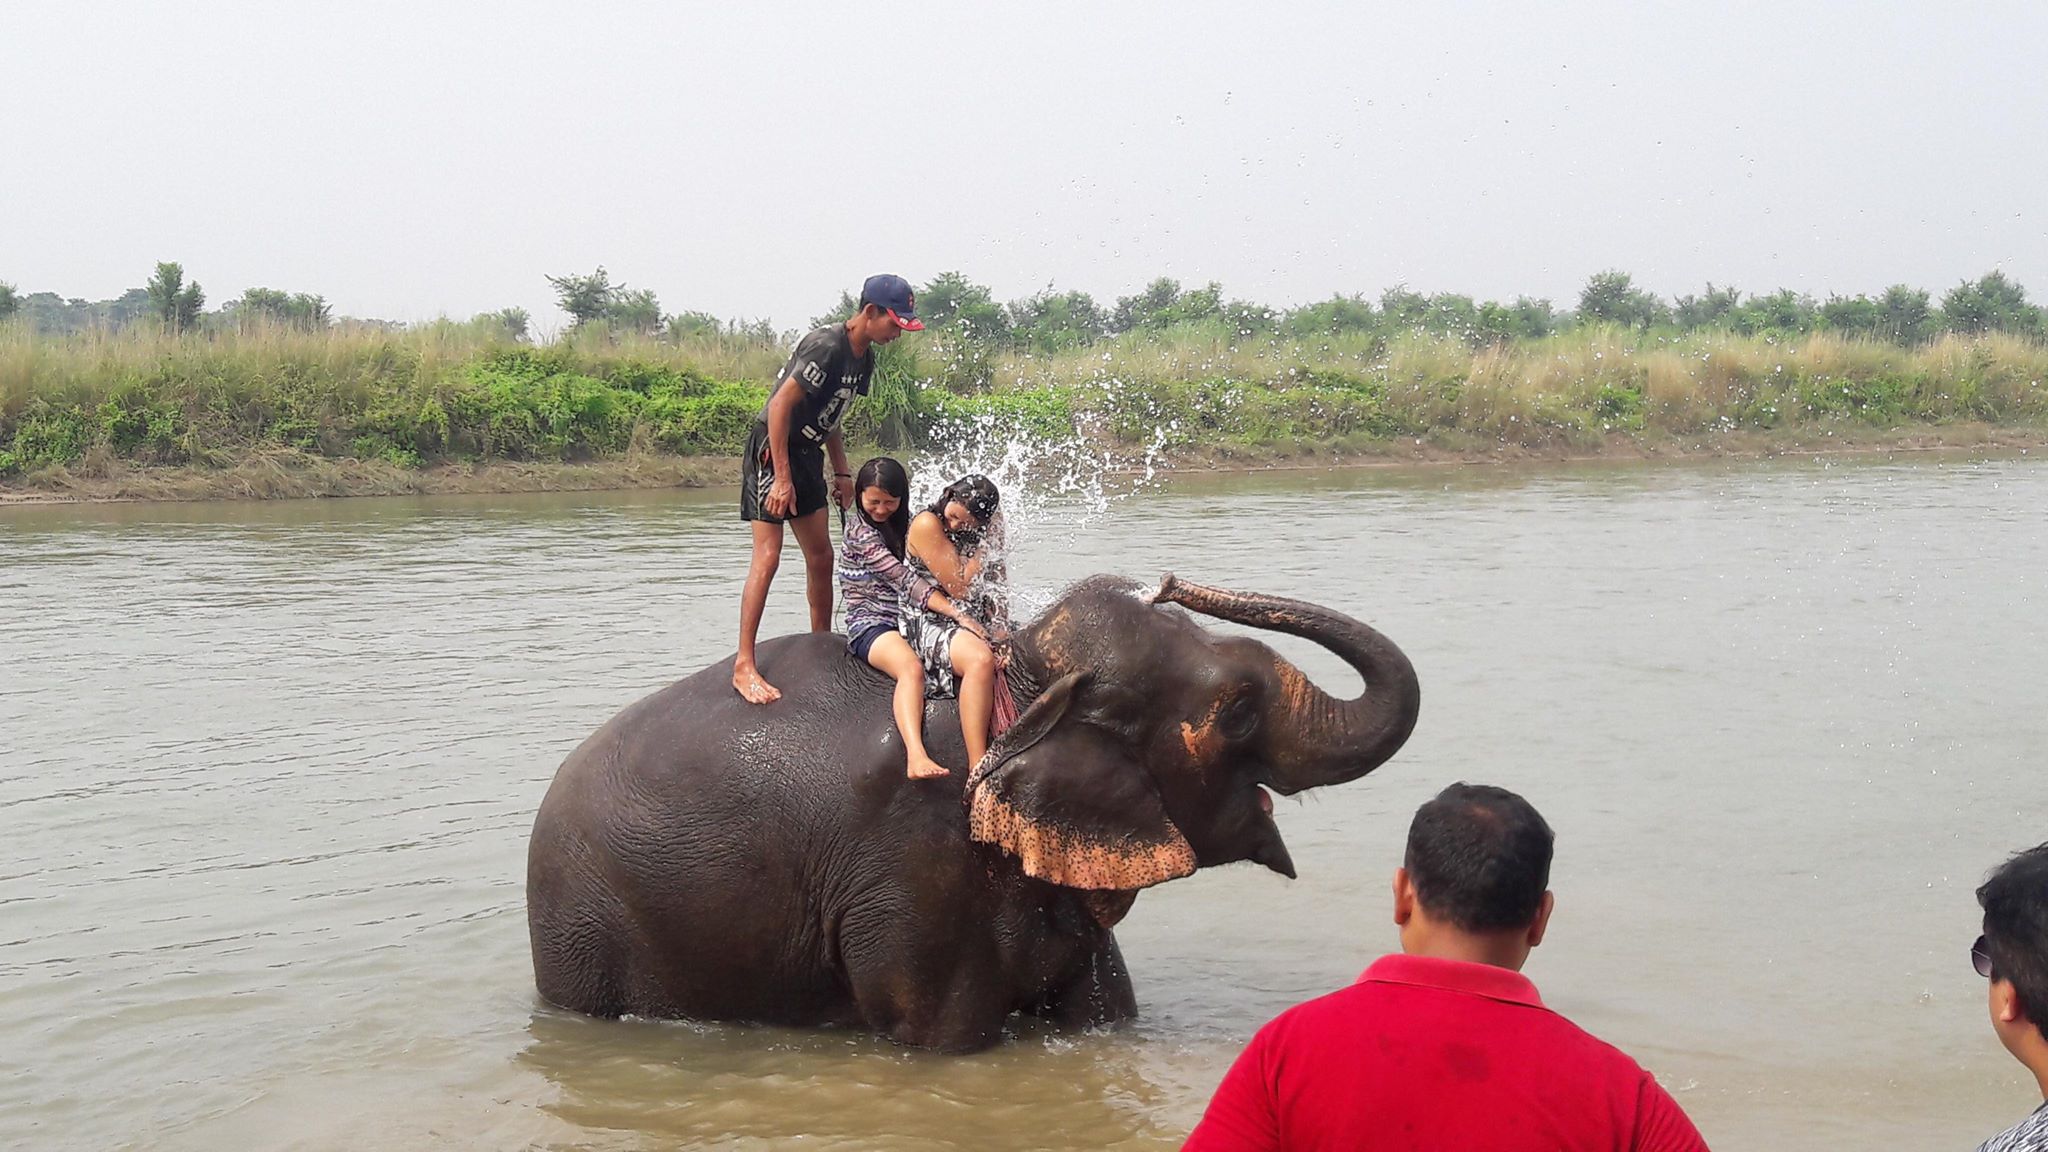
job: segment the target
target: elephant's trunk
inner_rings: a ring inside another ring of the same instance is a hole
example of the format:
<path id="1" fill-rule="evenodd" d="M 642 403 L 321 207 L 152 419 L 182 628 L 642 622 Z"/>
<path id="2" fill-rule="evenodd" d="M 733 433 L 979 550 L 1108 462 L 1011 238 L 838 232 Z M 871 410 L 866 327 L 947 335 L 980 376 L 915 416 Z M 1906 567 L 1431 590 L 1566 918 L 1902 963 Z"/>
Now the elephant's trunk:
<path id="1" fill-rule="evenodd" d="M 1275 656 L 1276 693 L 1263 723 L 1269 787 L 1283 795 L 1357 779 L 1390 758 L 1412 733 L 1419 711 L 1419 684 L 1411 662 L 1395 644 L 1364 623 L 1320 606 L 1292 599 L 1231 592 L 1181 582 L 1169 573 L 1152 599 L 1159 603 L 1175 603 L 1218 619 L 1302 637 L 1331 650 L 1360 674 L 1366 688 L 1359 698 L 1341 702 L 1323 691 L 1289 661 Z"/>

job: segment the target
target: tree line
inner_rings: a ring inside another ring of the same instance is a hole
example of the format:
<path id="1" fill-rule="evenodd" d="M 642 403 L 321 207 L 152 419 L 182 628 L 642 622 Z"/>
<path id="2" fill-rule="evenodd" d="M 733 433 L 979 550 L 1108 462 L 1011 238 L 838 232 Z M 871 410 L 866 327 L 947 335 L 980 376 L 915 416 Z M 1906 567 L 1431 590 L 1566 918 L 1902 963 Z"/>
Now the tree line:
<path id="1" fill-rule="evenodd" d="M 1831 296 L 1824 301 L 1786 288 L 1758 296 L 1716 285 L 1668 300 L 1637 286 L 1627 272 L 1608 270 L 1591 276 L 1570 309 L 1539 297 L 1481 301 L 1458 293 L 1423 294 L 1398 285 L 1373 298 L 1349 293 L 1285 310 L 1226 296 L 1217 282 L 1190 287 L 1166 276 L 1104 305 L 1086 292 L 1045 289 L 1022 299 L 999 301 L 992 289 L 953 271 L 941 274 L 917 289 L 919 313 L 934 331 L 978 351 L 1055 355 L 1123 335 L 1202 325 L 1239 338 L 1269 337 L 1311 341 L 1349 334 L 1384 335 L 1416 331 L 1462 340 L 1474 347 L 1538 339 L 1586 324 L 1614 325 L 1648 334 L 1724 331 L 1742 335 L 1793 336 L 1825 331 L 1913 346 L 1946 333 L 2005 332 L 2048 340 L 2048 313 L 2027 299 L 2025 288 L 1998 270 L 1956 285 L 1937 299 L 1926 290 L 1895 284 L 1876 296 Z M 175 262 L 162 262 L 143 286 L 106 301 L 67 300 L 47 291 L 26 295 L 0 281 L 0 322 L 19 314 L 37 331 L 59 333 L 153 325 L 170 332 L 229 330 L 259 324 L 320 331 L 338 322 L 324 296 L 254 287 L 209 313 L 203 289 Z M 664 313 L 654 292 L 615 282 L 602 265 L 590 274 L 545 276 L 575 332 L 593 327 L 680 342 L 706 337 L 775 345 L 790 338 L 765 320 L 724 320 L 704 310 Z M 523 308 L 508 308 L 476 315 L 467 324 L 517 342 L 531 341 L 531 318 Z M 811 321 L 814 326 L 842 318 L 857 307 L 851 293 L 842 292 L 836 304 Z M 347 320 L 351 325 L 397 327 L 377 321 Z"/>

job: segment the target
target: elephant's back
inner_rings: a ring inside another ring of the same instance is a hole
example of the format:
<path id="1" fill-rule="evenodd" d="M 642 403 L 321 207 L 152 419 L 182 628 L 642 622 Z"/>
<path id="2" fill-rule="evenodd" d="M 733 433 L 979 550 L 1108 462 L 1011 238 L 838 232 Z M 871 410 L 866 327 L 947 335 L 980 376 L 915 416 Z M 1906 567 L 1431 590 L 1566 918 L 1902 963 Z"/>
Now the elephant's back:
<path id="1" fill-rule="evenodd" d="M 730 659 L 657 691 L 621 711 L 568 756 L 541 804 L 529 850 L 528 903 L 537 982 L 549 1001 L 594 1014 L 828 1019 L 842 990 L 830 977 L 831 919 L 819 905 L 820 869 L 838 853 L 861 808 L 892 803 L 903 755 L 889 712 L 889 683 L 846 655 L 844 640 L 828 633 L 766 641 L 756 652 L 763 674 L 784 693 L 775 704 L 750 706 L 732 689 Z M 759 988 L 762 1003 L 734 1003 L 734 989 Z"/>

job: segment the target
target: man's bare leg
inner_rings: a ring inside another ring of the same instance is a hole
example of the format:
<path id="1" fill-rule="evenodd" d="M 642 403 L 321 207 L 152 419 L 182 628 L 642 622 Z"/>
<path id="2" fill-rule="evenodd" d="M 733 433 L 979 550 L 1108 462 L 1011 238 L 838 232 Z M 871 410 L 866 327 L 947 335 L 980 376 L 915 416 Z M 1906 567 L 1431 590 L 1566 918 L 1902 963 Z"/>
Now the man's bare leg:
<path id="1" fill-rule="evenodd" d="M 778 567 L 783 541 L 783 526 L 781 522 L 752 521 L 753 545 L 749 568 L 742 594 L 740 639 L 732 682 L 739 694 L 750 703 L 762 704 L 780 699 L 780 692 L 760 675 L 755 663 L 755 645 L 768 591 Z"/>
<path id="2" fill-rule="evenodd" d="M 834 604 L 834 572 L 830 536 L 825 508 L 789 522 L 804 554 L 811 627 L 812 632 L 830 631 Z"/>

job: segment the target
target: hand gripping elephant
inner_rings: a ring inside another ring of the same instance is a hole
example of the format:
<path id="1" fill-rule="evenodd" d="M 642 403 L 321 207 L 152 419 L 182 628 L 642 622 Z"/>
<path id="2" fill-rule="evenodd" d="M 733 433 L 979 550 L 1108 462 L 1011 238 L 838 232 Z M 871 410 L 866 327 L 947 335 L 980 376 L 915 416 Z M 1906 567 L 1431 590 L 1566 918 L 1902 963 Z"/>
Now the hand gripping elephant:
<path id="1" fill-rule="evenodd" d="M 1319 605 L 1182 584 L 1170 576 L 1150 595 L 1131 581 L 1097 576 L 1074 587 L 1010 643 L 1008 673 L 1021 715 L 968 776 L 910 781 L 890 710 L 891 685 L 824 632 L 780 638 L 760 646 L 759 665 L 784 696 L 769 706 L 748 705 L 731 691 L 729 660 L 634 703 L 587 739 L 562 764 L 540 808 L 530 842 L 527 901 L 538 992 L 554 1005 L 593 1014 L 866 1028 L 908 1045 L 961 1052 L 992 1045 L 1019 1010 L 1075 1027 L 1113 1023 L 1136 1014 L 1134 992 L 1112 931 L 1141 888 L 1242 859 L 1294 876 L 1265 788 L 1284 794 L 1351 781 L 1388 760 L 1406 741 L 1418 717 L 1419 685 L 1406 655 L 1373 628 Z M 1335 652 L 1361 674 L 1366 689 L 1356 701 L 1334 700 L 1258 639 L 1209 633 L 1177 605 L 1228 621 L 1305 637 Z M 932 705 L 926 739 L 940 762 L 965 760 L 953 702 Z"/>

